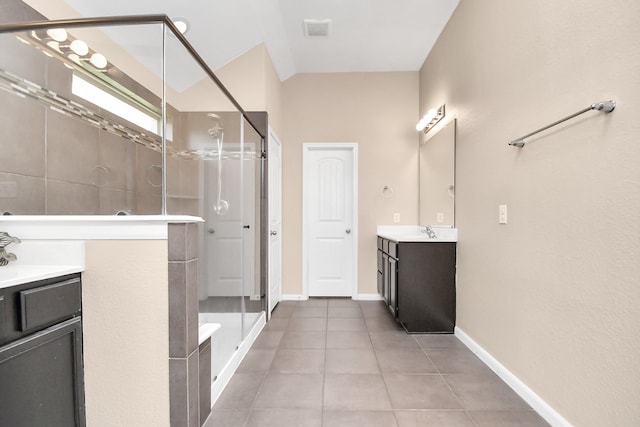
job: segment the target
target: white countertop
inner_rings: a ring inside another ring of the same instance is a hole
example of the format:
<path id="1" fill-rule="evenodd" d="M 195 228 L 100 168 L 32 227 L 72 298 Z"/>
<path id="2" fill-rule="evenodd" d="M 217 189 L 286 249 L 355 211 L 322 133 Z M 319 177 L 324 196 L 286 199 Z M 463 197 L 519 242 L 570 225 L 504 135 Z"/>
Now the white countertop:
<path id="1" fill-rule="evenodd" d="M 6 266 L 0 266 L 0 289 L 15 285 L 83 271 L 85 264 L 85 240 L 163 240 L 168 238 L 168 223 L 186 223 L 203 222 L 202 218 L 182 215 L 128 215 L 124 216 L 106 215 L 35 215 L 31 216 L 13 215 L 0 217 L 0 231 L 4 231 L 20 239 L 22 243 L 12 243 L 6 247 L 7 252 L 16 254 L 17 259 Z"/>
<path id="2" fill-rule="evenodd" d="M 10 216 L 0 216 L 0 231 L 7 231 L 12 235 L 22 239 L 55 240 L 103 240 L 136 239 L 144 240 L 151 239 L 167 239 L 168 233 L 167 223 L 182 223 L 203 222 L 202 218 L 193 216 L 179 215 L 125 215 L 121 216 L 111 215 L 12 215 Z"/>
<path id="3" fill-rule="evenodd" d="M 17 285 L 69 274 L 81 272 L 84 270 L 84 266 L 59 265 L 18 265 L 10 264 L 0 268 L 0 289 Z"/>
<path id="4" fill-rule="evenodd" d="M 429 243 L 448 242 L 457 242 L 457 229 L 451 227 L 437 226 L 431 226 L 437 238 L 431 238 L 425 233 L 421 231 L 421 226 L 377 226 L 377 235 L 384 238 L 397 242 L 425 242 Z"/>

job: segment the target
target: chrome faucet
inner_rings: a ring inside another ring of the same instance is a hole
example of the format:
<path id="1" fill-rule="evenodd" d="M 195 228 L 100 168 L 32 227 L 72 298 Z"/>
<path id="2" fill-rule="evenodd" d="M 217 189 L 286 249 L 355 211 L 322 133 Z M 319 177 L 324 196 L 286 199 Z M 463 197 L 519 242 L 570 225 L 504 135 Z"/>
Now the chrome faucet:
<path id="1" fill-rule="evenodd" d="M 19 238 L 12 236 L 6 232 L 0 232 L 0 266 L 4 266 L 8 265 L 10 261 L 16 261 L 17 257 L 15 254 L 7 252 L 6 248 L 9 244 L 16 243 L 21 243 L 21 240 Z"/>
<path id="2" fill-rule="evenodd" d="M 434 231 L 430 225 L 426 225 L 421 228 L 421 232 L 427 234 L 429 239 L 437 239 L 437 236 Z"/>

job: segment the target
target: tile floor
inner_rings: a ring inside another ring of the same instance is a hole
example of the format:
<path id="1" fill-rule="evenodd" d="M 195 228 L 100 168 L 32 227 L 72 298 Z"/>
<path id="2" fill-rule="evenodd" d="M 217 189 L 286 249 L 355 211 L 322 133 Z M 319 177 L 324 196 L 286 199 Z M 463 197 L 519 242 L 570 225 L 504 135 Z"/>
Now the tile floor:
<path id="1" fill-rule="evenodd" d="M 453 335 L 408 335 L 394 320 L 381 302 L 344 299 L 311 299 L 307 301 L 283 301 L 276 307 L 271 321 L 266 325 L 214 407 L 205 427 L 267 427 L 271 426 L 334 427 L 487 426 L 544 426 L 549 425 L 539 416 Z"/>

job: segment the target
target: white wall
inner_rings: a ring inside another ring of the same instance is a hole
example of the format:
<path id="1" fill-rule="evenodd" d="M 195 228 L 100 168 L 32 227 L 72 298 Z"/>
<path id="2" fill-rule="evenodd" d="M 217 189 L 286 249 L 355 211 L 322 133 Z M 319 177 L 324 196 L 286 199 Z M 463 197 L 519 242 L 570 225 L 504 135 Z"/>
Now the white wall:
<path id="1" fill-rule="evenodd" d="M 420 111 L 446 103 L 448 113 L 458 116 L 456 210 L 460 238 L 458 253 L 458 326 L 575 426 L 640 426 L 640 285 L 640 143 L 640 83 L 640 3 L 634 0 L 607 1 L 552 1 L 462 0 L 420 73 Z M 614 98 L 619 105 L 611 115 L 592 111 L 536 137 L 522 149 L 508 147 L 507 142 L 596 102 Z M 509 224 L 498 225 L 498 204 L 508 204 Z"/>

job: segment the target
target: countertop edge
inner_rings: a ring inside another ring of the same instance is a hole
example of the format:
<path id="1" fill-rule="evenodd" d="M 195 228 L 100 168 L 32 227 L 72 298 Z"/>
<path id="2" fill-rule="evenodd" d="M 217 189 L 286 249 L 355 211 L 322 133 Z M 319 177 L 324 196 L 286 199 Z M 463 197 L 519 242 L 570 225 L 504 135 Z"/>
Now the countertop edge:
<path id="1" fill-rule="evenodd" d="M 117 216 L 96 215 L 78 216 L 19 216 L 0 216 L 0 231 L 5 231 L 21 239 L 54 240 L 162 240 L 168 239 L 168 224 L 183 223 L 198 223 L 203 221 L 201 217 L 178 215 L 139 215 Z"/>
<path id="2" fill-rule="evenodd" d="M 84 267 L 76 265 L 37 266 L 25 265 L 9 265 L 0 268 L 0 289 L 47 279 L 76 273 L 80 273 L 84 271 Z"/>
<path id="3" fill-rule="evenodd" d="M 414 238 L 409 238 L 400 234 L 395 235 L 382 233 L 378 233 L 377 236 L 393 241 L 397 243 L 457 243 L 457 239 L 447 238 L 430 239 L 425 234 L 425 238 L 421 240 L 418 240 Z"/>

